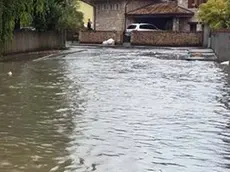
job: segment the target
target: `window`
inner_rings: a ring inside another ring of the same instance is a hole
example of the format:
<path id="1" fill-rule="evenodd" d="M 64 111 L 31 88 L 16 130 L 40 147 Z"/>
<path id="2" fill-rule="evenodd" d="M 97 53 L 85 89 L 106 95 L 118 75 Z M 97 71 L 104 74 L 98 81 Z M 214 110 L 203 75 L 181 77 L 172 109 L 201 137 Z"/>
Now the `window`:
<path id="1" fill-rule="evenodd" d="M 194 8 L 195 0 L 188 0 L 188 8 Z"/>
<path id="2" fill-rule="evenodd" d="M 119 10 L 119 6 L 120 8 L 119 4 L 114 4 L 106 3 L 102 3 L 104 4 L 99 4 L 97 5 L 97 9 L 98 11 L 107 10 Z"/>
<path id="3" fill-rule="evenodd" d="M 206 3 L 208 1 L 206 0 L 188 0 L 188 8 L 198 8 L 200 4 L 201 5 L 202 3 Z"/>
<path id="4" fill-rule="evenodd" d="M 129 25 L 127 29 L 135 29 L 136 27 L 136 25 L 130 25 L 130 27 Z"/>
<path id="5" fill-rule="evenodd" d="M 140 25 L 140 29 L 149 29 L 156 30 L 157 28 L 152 25 Z"/>
<path id="6" fill-rule="evenodd" d="M 197 24 L 195 23 L 190 23 L 190 32 L 196 32 L 197 30 Z"/>

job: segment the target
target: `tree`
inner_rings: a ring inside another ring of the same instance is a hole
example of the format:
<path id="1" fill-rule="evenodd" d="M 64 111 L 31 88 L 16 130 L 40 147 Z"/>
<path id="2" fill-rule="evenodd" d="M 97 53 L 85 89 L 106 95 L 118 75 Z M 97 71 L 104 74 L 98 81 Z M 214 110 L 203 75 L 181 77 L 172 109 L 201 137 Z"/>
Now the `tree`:
<path id="1" fill-rule="evenodd" d="M 0 43 L 2 44 L 5 40 L 10 38 L 13 34 L 14 28 L 15 30 L 15 25 L 26 24 L 27 24 L 31 23 L 32 19 L 32 14 L 35 9 L 37 13 L 43 13 L 45 9 L 44 6 L 44 1 L 47 1 L 45 0 L 0 0 Z"/>
<path id="2" fill-rule="evenodd" d="M 230 0 L 208 0 L 208 2 L 201 5 L 200 4 L 198 15 L 199 19 L 204 23 L 210 26 L 210 28 L 215 29 L 226 28 L 230 28 Z"/>
<path id="3" fill-rule="evenodd" d="M 38 30 L 42 31 L 47 30 L 53 30 L 72 29 L 77 29 L 83 26 L 83 15 L 81 12 L 77 11 L 78 6 L 78 2 L 75 0 L 48 0 L 46 6 L 46 13 L 45 11 L 42 15 L 36 13 L 33 17 L 33 24 L 37 29 Z"/>
<path id="4" fill-rule="evenodd" d="M 3 0 L 0 0 L 0 47 L 1 49 L 2 39 L 2 31 L 3 33 L 2 28 L 3 22 L 2 18 L 3 14 Z"/>
<path id="5" fill-rule="evenodd" d="M 83 14 L 77 11 L 77 0 L 0 0 L 0 47 L 4 42 L 4 41 L 12 37 L 14 29 L 20 27 L 20 25 L 27 25 L 25 26 L 31 25 L 42 31 L 56 29 L 76 28 L 81 26 L 83 18 Z"/>

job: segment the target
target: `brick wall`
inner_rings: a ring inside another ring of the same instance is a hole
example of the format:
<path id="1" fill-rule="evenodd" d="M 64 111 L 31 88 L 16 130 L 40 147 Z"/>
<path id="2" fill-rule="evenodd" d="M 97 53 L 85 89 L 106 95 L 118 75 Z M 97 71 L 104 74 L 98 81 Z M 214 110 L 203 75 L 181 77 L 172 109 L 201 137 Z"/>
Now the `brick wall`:
<path id="1" fill-rule="evenodd" d="M 102 44 L 102 42 L 111 38 L 114 39 L 116 44 L 121 44 L 123 41 L 123 32 L 117 31 L 86 31 L 84 32 L 80 32 L 79 37 L 80 44 L 81 43 L 98 44 Z"/>
<path id="2" fill-rule="evenodd" d="M 109 30 L 113 30 L 122 31 L 124 27 L 124 12 L 121 10 L 118 10 L 114 11 L 102 11 L 97 13 L 96 16 L 96 30 L 105 31 Z"/>
<path id="3" fill-rule="evenodd" d="M 161 32 L 132 32 L 131 39 L 131 44 L 136 45 L 144 45 L 163 46 L 201 46 L 202 44 L 203 37 L 203 33 L 201 32 L 192 33 L 188 32 L 176 32 L 168 31 L 165 31 Z"/>
<path id="4" fill-rule="evenodd" d="M 122 0 L 118 0 L 116 1 L 110 1 L 96 2 L 95 7 L 96 5 L 96 30 L 103 31 L 114 30 L 119 31 L 123 31 L 124 27 L 124 22 L 125 18 L 124 13 L 125 9 L 124 8 L 124 3 L 126 3 Z"/>

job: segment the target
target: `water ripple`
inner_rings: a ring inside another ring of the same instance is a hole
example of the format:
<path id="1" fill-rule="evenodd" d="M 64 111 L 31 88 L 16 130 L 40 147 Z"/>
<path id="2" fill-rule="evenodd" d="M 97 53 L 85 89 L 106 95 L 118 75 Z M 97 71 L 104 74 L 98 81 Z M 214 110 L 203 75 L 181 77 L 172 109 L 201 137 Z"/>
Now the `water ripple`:
<path id="1" fill-rule="evenodd" d="M 0 172 L 14 171 L 25 172 L 35 171 L 43 172 L 64 171 L 73 172 L 98 171 L 127 172 L 136 171 L 175 172 L 179 171 L 194 172 L 212 171 L 219 172 L 230 170 L 230 120 L 229 92 L 230 88 L 230 69 L 224 68 L 212 62 L 197 62 L 162 60 L 186 55 L 187 50 L 170 48 L 166 49 L 120 49 L 104 48 L 100 49 L 88 47 L 87 51 L 83 51 L 63 57 L 52 59 L 45 59 L 34 62 L 0 64 L 3 70 L 0 80 L 1 84 L 0 89 Z M 15 74 L 10 78 L 3 74 L 10 70 Z"/>

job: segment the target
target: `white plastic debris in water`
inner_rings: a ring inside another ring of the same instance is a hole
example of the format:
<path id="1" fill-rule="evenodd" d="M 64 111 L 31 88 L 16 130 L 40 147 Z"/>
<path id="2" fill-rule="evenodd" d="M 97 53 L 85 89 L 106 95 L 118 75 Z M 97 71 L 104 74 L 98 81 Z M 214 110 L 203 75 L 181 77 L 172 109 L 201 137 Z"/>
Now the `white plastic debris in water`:
<path id="1" fill-rule="evenodd" d="M 10 72 L 12 71 L 8 72 L 8 76 L 12 76 L 12 72 Z"/>
<path id="2" fill-rule="evenodd" d="M 111 38 L 105 41 L 104 40 L 102 44 L 105 45 L 115 45 L 115 40 Z"/>
<path id="3" fill-rule="evenodd" d="M 220 63 L 223 65 L 229 65 L 229 61 L 225 61 Z"/>
<path id="4" fill-rule="evenodd" d="M 229 65 L 229 61 L 225 61 L 220 64 L 222 65 Z"/>

